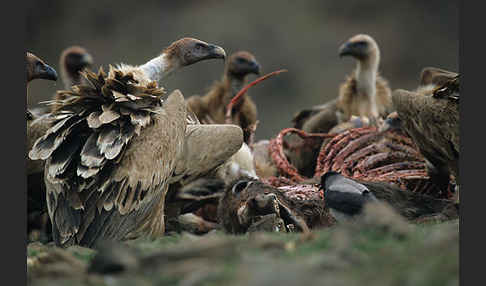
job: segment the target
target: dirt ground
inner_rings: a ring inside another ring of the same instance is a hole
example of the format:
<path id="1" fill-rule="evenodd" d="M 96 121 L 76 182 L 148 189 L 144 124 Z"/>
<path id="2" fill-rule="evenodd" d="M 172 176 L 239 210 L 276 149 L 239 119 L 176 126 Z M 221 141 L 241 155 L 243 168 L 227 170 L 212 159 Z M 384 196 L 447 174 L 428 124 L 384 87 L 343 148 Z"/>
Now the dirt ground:
<path id="1" fill-rule="evenodd" d="M 126 242 L 100 244 L 96 250 L 76 246 L 65 249 L 36 242 L 28 245 L 27 254 L 28 285 L 241 285 L 376 285 L 450 286 L 459 284 L 459 220 L 441 223 L 431 222 L 418 225 L 409 224 L 389 210 L 367 209 L 361 218 L 332 227 L 314 231 L 310 237 L 297 233 L 265 233 L 257 232 L 239 236 L 230 235 L 217 231 L 201 236 L 197 236 L 186 233 L 169 235 L 155 240 L 143 238 Z"/>

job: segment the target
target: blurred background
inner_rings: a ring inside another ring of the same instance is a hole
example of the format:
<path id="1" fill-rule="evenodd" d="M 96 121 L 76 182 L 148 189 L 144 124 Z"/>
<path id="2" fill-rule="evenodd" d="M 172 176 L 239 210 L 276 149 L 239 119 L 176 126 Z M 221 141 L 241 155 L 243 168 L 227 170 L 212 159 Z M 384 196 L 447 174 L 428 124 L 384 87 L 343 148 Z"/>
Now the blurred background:
<path id="1" fill-rule="evenodd" d="M 250 89 L 249 94 L 257 104 L 259 124 L 255 139 L 273 138 L 279 130 L 291 126 L 291 118 L 299 110 L 323 103 L 337 96 L 339 85 L 355 66 L 355 62 L 350 58 L 338 58 L 338 47 L 354 34 L 363 33 L 371 35 L 378 43 L 381 53 L 380 73 L 390 81 L 391 88 L 413 89 L 417 87 L 420 72 L 423 67 L 433 66 L 455 71 L 459 71 L 459 40 L 458 29 L 459 1 L 440 0 L 420 1 L 353 0 L 339 1 L 237 0 L 173 1 L 111 1 L 105 0 L 87 1 L 32 1 L 27 10 L 27 40 L 26 49 L 38 55 L 59 72 L 59 57 L 63 49 L 72 45 L 82 45 L 94 56 L 95 70 L 101 65 L 107 70 L 108 64 L 122 62 L 134 65 L 142 64 L 158 54 L 173 41 L 185 36 L 193 37 L 222 46 L 228 55 L 239 50 L 246 50 L 254 54 L 261 65 L 263 74 L 282 68 L 289 70 Z M 186 68 L 166 80 L 162 85 L 169 91 L 179 88 L 186 98 L 194 94 L 204 94 L 213 81 L 221 78 L 223 70 L 223 61 L 204 61 Z M 29 86 L 28 107 L 36 106 L 39 101 L 50 99 L 57 89 L 63 89 L 62 82 L 34 81 Z"/>

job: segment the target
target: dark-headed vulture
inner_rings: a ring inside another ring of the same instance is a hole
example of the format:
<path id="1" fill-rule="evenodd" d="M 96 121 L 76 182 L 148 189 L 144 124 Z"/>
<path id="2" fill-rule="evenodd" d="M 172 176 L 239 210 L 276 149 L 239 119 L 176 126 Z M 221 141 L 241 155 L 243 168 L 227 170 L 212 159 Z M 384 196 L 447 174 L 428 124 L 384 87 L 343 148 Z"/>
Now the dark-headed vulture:
<path id="1" fill-rule="evenodd" d="M 78 46 L 72 46 L 67 48 L 61 53 L 59 65 L 60 65 L 61 78 L 63 82 L 65 89 L 69 89 L 72 85 L 78 85 L 82 83 L 83 78 L 80 72 L 89 67 L 93 64 L 93 57 L 89 54 L 85 48 Z"/>
<path id="2" fill-rule="evenodd" d="M 203 96 L 193 96 L 188 99 L 188 104 L 191 109 L 196 115 L 200 121 L 210 123 L 225 124 L 225 119 L 226 107 L 231 100 L 245 85 L 248 74 L 260 74 L 260 65 L 251 53 L 244 51 L 240 51 L 232 54 L 227 62 L 223 76 L 221 80 L 214 83 L 207 94 Z M 233 106 L 232 121 L 234 124 L 238 125 L 243 129 L 245 141 L 247 144 L 251 133 L 250 127 L 257 122 L 257 109 L 255 104 L 251 98 L 245 93 L 238 102 Z"/>

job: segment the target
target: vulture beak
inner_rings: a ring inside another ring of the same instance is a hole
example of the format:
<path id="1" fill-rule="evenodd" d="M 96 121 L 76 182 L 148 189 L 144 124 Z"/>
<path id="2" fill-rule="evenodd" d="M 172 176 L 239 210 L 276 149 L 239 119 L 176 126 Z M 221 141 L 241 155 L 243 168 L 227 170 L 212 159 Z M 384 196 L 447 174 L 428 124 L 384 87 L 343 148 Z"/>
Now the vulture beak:
<path id="1" fill-rule="evenodd" d="M 348 55 L 352 55 L 354 54 L 354 50 L 353 43 L 351 42 L 345 42 L 339 49 L 339 57 L 348 56 Z"/>
<path id="2" fill-rule="evenodd" d="M 218 58 L 222 58 L 223 60 L 223 62 L 226 58 L 226 54 L 223 48 L 220 47 L 215 45 L 209 44 L 208 47 L 209 53 L 207 57 L 208 58 L 213 58 L 217 59 Z"/>
<path id="3" fill-rule="evenodd" d="M 93 64 L 93 59 L 91 55 L 89 54 L 84 54 L 82 58 L 81 59 L 81 65 L 85 66 L 89 66 Z"/>
<path id="4" fill-rule="evenodd" d="M 251 61 L 250 64 L 250 68 L 249 72 L 252 73 L 257 74 L 255 75 L 260 75 L 260 67 L 259 63 L 255 61 Z"/>
<path id="5" fill-rule="evenodd" d="M 44 64 L 39 67 L 37 72 L 38 76 L 37 78 L 43 79 L 56 81 L 58 77 L 57 72 L 53 68 L 46 64 Z"/>

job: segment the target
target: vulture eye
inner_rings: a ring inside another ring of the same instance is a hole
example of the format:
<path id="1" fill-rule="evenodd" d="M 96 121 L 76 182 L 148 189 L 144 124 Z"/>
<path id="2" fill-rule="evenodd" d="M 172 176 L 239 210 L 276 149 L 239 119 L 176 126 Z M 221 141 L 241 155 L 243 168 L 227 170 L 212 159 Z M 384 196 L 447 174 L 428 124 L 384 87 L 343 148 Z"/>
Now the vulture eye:
<path id="1" fill-rule="evenodd" d="M 201 43 L 196 43 L 196 49 L 200 50 L 201 49 L 205 47 L 205 45 Z"/>
<path id="2" fill-rule="evenodd" d="M 354 45 L 357 47 L 361 47 L 363 48 L 367 46 L 367 42 L 363 41 L 357 41 L 359 42 L 355 42 Z"/>
<path id="3" fill-rule="evenodd" d="M 246 60 L 242 58 L 237 58 L 236 61 L 238 64 L 242 64 L 246 62 Z"/>
<path id="4" fill-rule="evenodd" d="M 246 188 L 249 182 L 250 181 L 245 181 L 241 180 L 243 181 L 239 181 L 233 186 L 232 191 L 234 194 L 238 194 L 239 193 Z"/>

